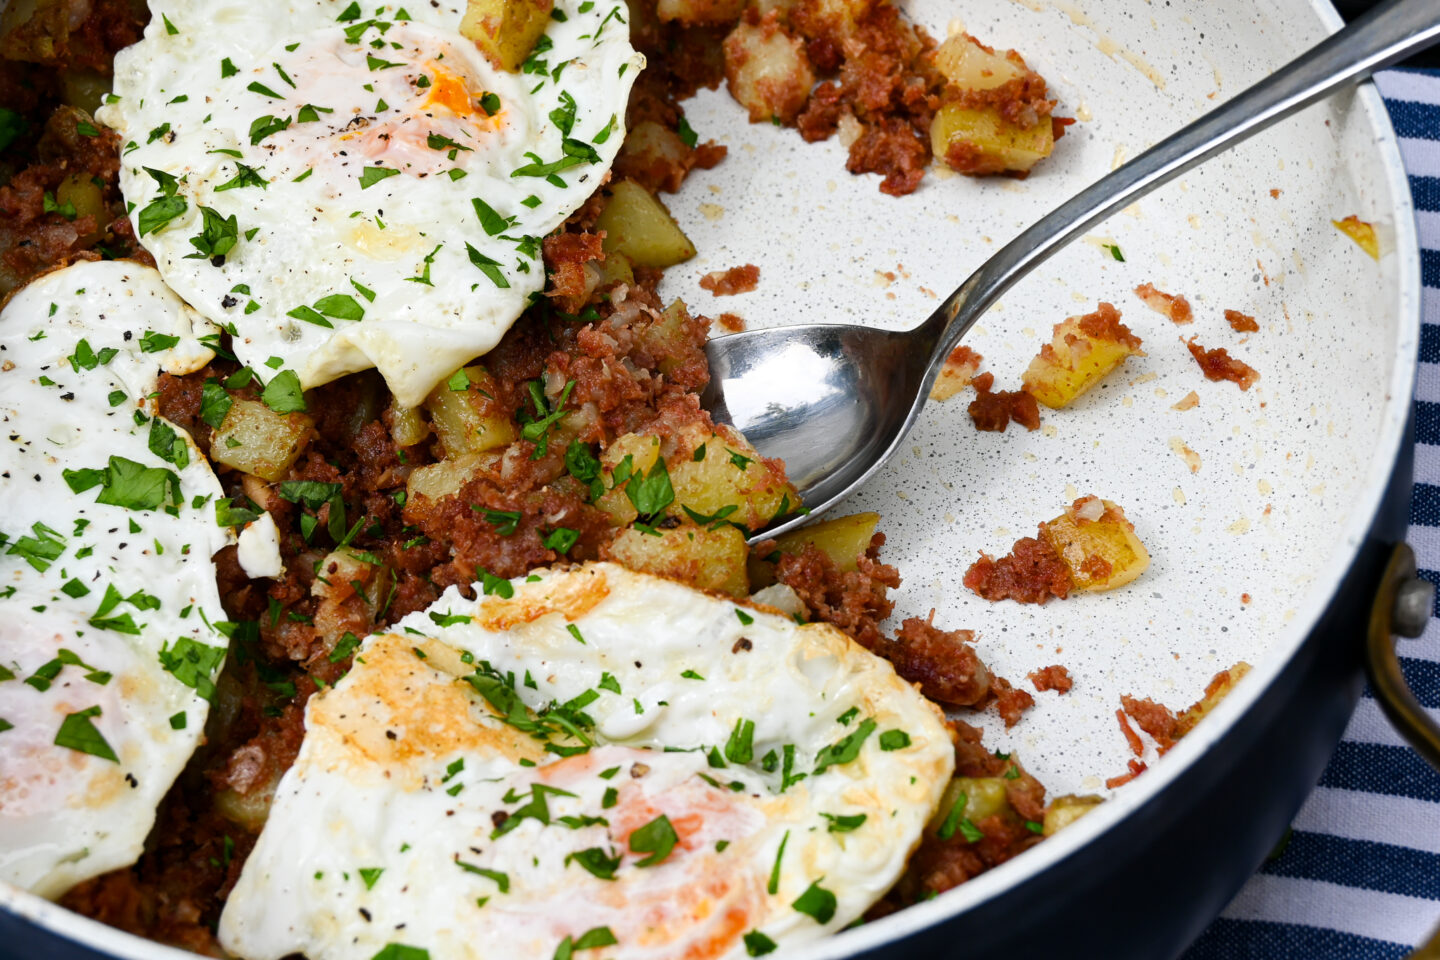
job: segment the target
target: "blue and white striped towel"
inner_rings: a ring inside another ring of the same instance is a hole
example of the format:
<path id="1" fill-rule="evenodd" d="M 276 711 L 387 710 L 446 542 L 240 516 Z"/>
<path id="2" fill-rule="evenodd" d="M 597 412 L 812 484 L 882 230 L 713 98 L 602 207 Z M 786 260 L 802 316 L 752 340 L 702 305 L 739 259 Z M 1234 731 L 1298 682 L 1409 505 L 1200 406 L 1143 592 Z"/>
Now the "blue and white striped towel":
<path id="1" fill-rule="evenodd" d="M 1278 857 L 1266 863 L 1187 953 L 1185 960 L 1399 960 L 1440 926 L 1440 776 L 1403 743 L 1367 690 L 1316 789 L 1296 817 L 1290 842 Z M 1440 584 L 1440 71 L 1391 70 L 1376 77 L 1396 131 L 1416 206 L 1422 262 L 1422 330 L 1415 409 L 1417 424 L 1415 478 L 1408 536 L 1424 577 Z M 1402 665 L 1420 703 L 1440 718 L 1440 621 L 1436 609 L 1421 640 L 1401 641 Z"/>

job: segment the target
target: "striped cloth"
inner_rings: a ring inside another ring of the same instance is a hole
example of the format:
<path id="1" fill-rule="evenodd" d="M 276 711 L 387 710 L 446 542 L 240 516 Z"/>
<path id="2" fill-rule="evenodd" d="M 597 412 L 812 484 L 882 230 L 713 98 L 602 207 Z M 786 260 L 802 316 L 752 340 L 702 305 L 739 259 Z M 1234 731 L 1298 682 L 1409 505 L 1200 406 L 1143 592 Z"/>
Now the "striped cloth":
<path id="1" fill-rule="evenodd" d="M 1186 954 L 1185 960 L 1383 960 L 1399 960 L 1440 926 L 1440 776 L 1401 741 L 1367 690 L 1317 787 L 1296 817 L 1288 845 L 1264 865 Z M 1408 535 L 1423 577 L 1440 584 L 1440 71 L 1391 70 L 1375 78 L 1396 129 L 1416 208 L 1422 261 L 1422 331 L 1415 408 L 1417 423 L 1415 477 Z M 1440 719 L 1440 620 L 1436 610 L 1422 639 L 1400 641 L 1404 671 L 1419 701 Z"/>

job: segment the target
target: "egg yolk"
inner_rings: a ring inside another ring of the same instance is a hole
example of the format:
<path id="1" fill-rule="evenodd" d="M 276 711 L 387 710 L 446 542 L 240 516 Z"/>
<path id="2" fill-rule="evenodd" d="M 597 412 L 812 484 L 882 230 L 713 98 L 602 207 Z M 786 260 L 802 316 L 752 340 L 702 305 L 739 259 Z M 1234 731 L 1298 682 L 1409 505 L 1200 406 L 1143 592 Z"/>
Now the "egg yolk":
<path id="1" fill-rule="evenodd" d="M 419 177 L 465 171 L 468 162 L 510 123 L 510 113 L 498 95 L 486 89 L 483 66 L 436 31 L 403 22 L 390 24 L 382 35 L 376 27 L 365 32 L 341 31 L 303 41 L 276 64 L 293 85 L 269 85 L 284 103 L 268 100 L 262 108 L 275 116 L 289 115 L 296 121 L 263 143 L 298 172 L 304 167 L 331 176 L 332 183 L 361 175 L 355 166 L 380 167 Z"/>

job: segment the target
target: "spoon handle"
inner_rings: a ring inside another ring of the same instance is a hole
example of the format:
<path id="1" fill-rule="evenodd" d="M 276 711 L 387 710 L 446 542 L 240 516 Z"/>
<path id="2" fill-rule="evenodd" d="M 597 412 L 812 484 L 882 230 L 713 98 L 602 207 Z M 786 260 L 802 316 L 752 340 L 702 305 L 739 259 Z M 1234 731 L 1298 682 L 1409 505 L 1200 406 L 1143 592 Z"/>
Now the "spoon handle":
<path id="1" fill-rule="evenodd" d="M 1020 278 L 1095 224 L 1195 166 L 1330 94 L 1334 90 L 1440 40 L 1440 4 L 1432 0 L 1388 0 L 1264 79 L 1083 190 L 1012 240 L 973 274 L 915 331 L 935 343 L 921 395 L 927 395 L 945 359 L 975 321 Z"/>

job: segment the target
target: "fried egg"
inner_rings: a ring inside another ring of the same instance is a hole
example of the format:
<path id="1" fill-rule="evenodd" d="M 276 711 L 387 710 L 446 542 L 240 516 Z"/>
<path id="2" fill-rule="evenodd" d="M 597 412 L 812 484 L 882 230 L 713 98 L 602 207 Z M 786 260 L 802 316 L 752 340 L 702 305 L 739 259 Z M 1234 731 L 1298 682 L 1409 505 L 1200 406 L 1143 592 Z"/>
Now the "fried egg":
<path id="1" fill-rule="evenodd" d="M 220 485 L 189 436 L 149 413 L 159 369 L 180 375 L 204 367 L 213 353 L 197 339 L 211 328 L 166 288 L 155 270 L 132 262 L 80 263 L 42 276 L 17 293 L 0 313 L 0 411 L 6 439 L 0 449 L 0 654 L 0 880 L 54 898 L 79 881 L 136 861 L 159 803 L 198 743 L 226 643 L 212 555 L 229 539 L 214 517 Z"/>
<path id="2" fill-rule="evenodd" d="M 953 747 L 939 711 L 880 660 L 828 625 L 809 625 L 611 564 L 599 563 L 487 584 L 487 595 L 468 602 L 453 587 L 431 608 L 364 642 L 348 675 L 308 704 L 306 736 L 298 758 L 279 784 L 269 819 L 225 908 L 218 931 L 223 947 L 245 960 L 267 960 L 299 952 L 314 960 L 388 956 L 549 958 L 584 949 L 583 957 L 738 957 L 834 933 L 862 915 L 899 877 L 953 770 Z"/>
<path id="3" fill-rule="evenodd" d="M 376 366 L 401 405 L 417 405 L 442 378 L 494 345 L 545 283 L 540 241 L 586 200 L 604 178 L 624 136 L 623 119 L 629 91 L 645 60 L 630 47 L 623 0 L 558 0 L 546 33 L 519 74 L 499 71 L 459 31 L 464 2 L 365 5 L 341 0 L 175 0 L 153 3 L 144 39 L 116 55 L 114 95 L 97 116 L 125 137 L 120 180 L 136 232 L 170 286 L 205 316 L 235 331 L 234 351 L 246 365 L 293 368 L 306 388 Z"/>

